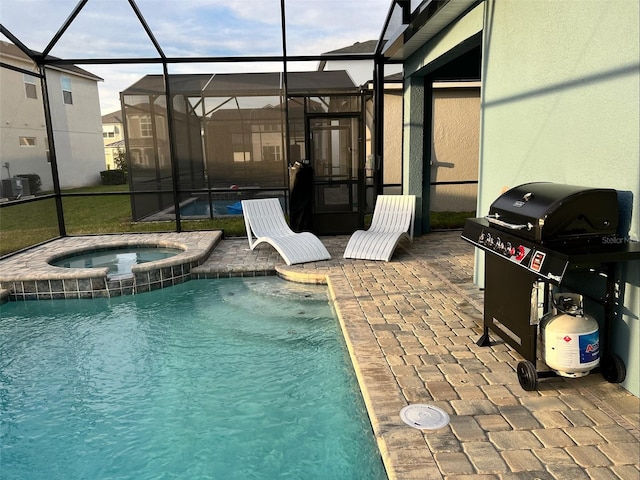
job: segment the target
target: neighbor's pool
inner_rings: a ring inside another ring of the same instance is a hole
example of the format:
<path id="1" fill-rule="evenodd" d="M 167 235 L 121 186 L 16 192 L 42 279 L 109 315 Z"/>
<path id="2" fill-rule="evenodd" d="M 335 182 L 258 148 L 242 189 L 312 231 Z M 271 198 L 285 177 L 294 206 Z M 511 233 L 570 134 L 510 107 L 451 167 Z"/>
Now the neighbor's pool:
<path id="1" fill-rule="evenodd" d="M 129 274 L 133 265 L 160 260 L 171 257 L 183 252 L 183 250 L 175 248 L 167 248 L 145 247 L 137 246 L 139 247 L 104 249 L 61 257 L 51 262 L 51 265 L 60 267 L 71 268 L 93 268 L 108 267 L 108 275 L 114 275 Z"/>
<path id="2" fill-rule="evenodd" d="M 1 423 L 0 454 L 3 479 L 186 479 L 382 479 L 386 477 L 339 327 L 329 307 L 324 287 L 303 287 L 272 277 L 263 279 L 195 280 L 166 289 L 129 297 L 106 299 L 11 302 L 0 307 L 0 413 Z"/>
<path id="3" fill-rule="evenodd" d="M 243 213 L 235 207 L 237 207 L 238 200 L 215 200 L 210 203 L 208 200 L 203 200 L 199 199 L 185 205 L 180 208 L 180 216 L 209 216 L 238 215 Z"/>
<path id="4" fill-rule="evenodd" d="M 240 200 L 213 200 L 210 202 L 205 199 L 198 199 L 182 206 L 180 209 L 180 216 L 217 216 L 242 215 L 241 202 Z M 282 206 L 284 207 L 284 197 L 278 197 Z"/>

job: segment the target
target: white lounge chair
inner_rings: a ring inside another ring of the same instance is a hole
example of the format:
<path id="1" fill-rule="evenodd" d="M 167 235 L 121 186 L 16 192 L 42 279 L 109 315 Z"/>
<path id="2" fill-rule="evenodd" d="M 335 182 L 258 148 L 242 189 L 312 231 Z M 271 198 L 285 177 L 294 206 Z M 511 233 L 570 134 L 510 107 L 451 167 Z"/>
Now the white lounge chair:
<path id="1" fill-rule="evenodd" d="M 266 198 L 264 199 L 242 200 L 242 207 L 249 244 L 251 250 L 261 243 L 267 243 L 273 246 L 283 258 L 287 265 L 330 259 L 330 255 L 320 240 L 313 234 L 309 232 L 294 233 L 286 222 L 280 202 L 277 198 Z M 256 237 L 254 241 L 252 236 Z"/>
<path id="2" fill-rule="evenodd" d="M 358 230 L 350 238 L 344 253 L 344 258 L 375 260 L 389 261 L 401 239 L 407 239 L 412 243 L 415 215 L 415 195 L 381 195 L 377 197 L 371 225 L 368 230 Z"/>

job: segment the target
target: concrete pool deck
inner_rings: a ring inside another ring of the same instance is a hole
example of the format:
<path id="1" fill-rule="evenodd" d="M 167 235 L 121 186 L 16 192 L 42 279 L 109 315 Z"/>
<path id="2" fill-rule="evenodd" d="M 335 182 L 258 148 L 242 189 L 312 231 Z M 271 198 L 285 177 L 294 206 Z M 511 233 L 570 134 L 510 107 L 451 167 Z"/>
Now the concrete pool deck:
<path id="1" fill-rule="evenodd" d="M 221 239 L 205 261 L 191 268 L 191 278 L 211 278 L 278 274 L 290 280 L 327 284 L 346 339 L 389 478 L 401 480 L 456 479 L 613 479 L 638 480 L 640 476 L 640 399 L 595 373 L 579 379 L 552 378 L 541 380 L 537 391 L 523 391 L 514 370 L 521 356 L 494 335 L 490 347 L 478 347 L 475 342 L 481 334 L 483 294 L 472 282 L 474 248 L 461 240 L 458 231 L 419 236 L 410 247 L 399 246 L 390 263 L 342 259 L 348 236 L 321 237 L 333 259 L 288 267 L 271 246 L 263 245 L 250 252 L 246 239 Z M 406 425 L 398 414 L 405 405 L 424 402 L 442 408 L 450 415 L 450 424 L 437 430 L 417 430 Z"/>

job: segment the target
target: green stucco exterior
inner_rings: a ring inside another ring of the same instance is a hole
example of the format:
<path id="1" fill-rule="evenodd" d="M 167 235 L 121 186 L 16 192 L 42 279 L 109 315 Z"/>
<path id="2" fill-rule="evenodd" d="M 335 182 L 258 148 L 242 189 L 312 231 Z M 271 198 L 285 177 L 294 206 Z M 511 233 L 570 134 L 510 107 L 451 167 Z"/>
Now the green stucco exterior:
<path id="1" fill-rule="evenodd" d="M 638 143 L 639 121 L 639 68 L 638 3 L 634 0 L 611 0 L 604 2 L 541 0 L 493 0 L 486 4 L 483 46 L 481 180 L 480 213 L 486 213 L 490 203 L 503 187 L 531 181 L 548 181 L 589 186 L 603 186 L 638 192 L 640 179 Z M 639 218 L 636 214 L 632 229 L 638 240 Z M 640 199 L 636 194 L 634 211 L 640 210 Z"/>

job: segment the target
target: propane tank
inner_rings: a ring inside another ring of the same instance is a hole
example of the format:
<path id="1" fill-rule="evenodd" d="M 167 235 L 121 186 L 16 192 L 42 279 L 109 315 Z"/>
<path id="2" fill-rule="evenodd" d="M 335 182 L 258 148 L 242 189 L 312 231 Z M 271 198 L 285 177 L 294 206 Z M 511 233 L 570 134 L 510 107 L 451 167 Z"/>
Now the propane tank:
<path id="1" fill-rule="evenodd" d="M 584 314 L 582 296 L 578 294 L 558 293 L 553 296 L 554 312 L 546 316 L 541 320 L 542 348 L 543 359 L 546 364 L 559 375 L 574 378 L 585 376 L 599 364 L 600 357 L 599 342 L 599 328 L 598 323 L 594 318 Z"/>

